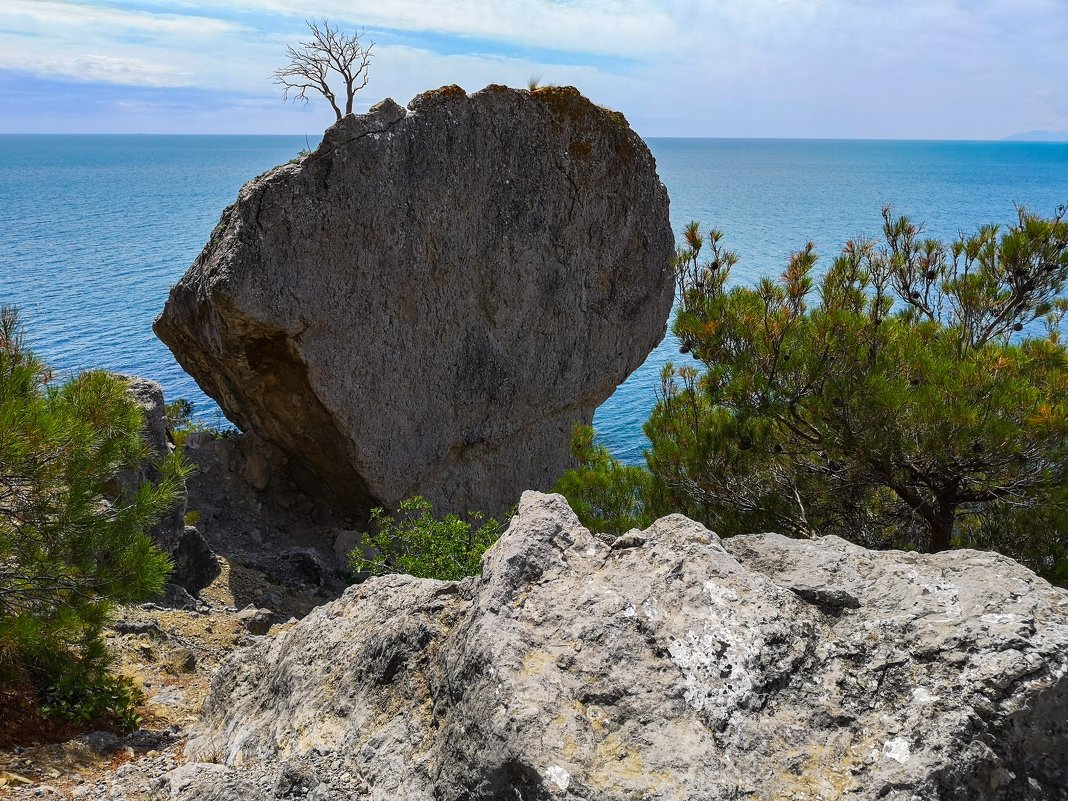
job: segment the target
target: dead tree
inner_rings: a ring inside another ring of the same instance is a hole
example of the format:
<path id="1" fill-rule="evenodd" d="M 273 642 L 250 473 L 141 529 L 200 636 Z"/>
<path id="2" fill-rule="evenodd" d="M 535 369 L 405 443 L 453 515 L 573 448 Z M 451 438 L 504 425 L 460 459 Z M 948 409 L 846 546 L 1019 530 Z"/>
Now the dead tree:
<path id="1" fill-rule="evenodd" d="M 292 98 L 305 104 L 309 102 L 307 90 L 318 92 L 327 99 L 339 120 L 345 115 L 352 113 L 355 94 L 367 85 L 369 64 L 374 43 L 364 44 L 361 40 L 362 32 L 344 33 L 325 20 L 320 24 L 305 21 L 311 33 L 311 40 L 286 48 L 290 64 L 275 71 L 274 82 L 284 87 L 284 100 Z M 339 78 L 343 84 L 344 111 L 339 103 L 340 93 L 331 88 L 331 80 L 336 84 Z"/>

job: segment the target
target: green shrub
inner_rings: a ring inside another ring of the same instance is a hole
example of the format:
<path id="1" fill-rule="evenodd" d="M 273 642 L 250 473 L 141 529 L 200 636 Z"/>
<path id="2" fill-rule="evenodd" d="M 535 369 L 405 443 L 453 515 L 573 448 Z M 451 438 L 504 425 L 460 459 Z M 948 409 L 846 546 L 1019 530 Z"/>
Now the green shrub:
<path id="1" fill-rule="evenodd" d="M 403 573 L 419 577 L 446 580 L 456 580 L 481 572 L 481 556 L 499 537 L 503 530 L 502 524 L 476 511 L 465 519 L 451 513 L 440 519 L 434 516 L 432 504 L 421 496 L 403 500 L 395 515 L 386 514 L 382 509 L 374 509 L 371 516 L 370 531 L 365 534 L 360 547 L 349 554 L 350 564 L 354 572 L 375 575 Z"/>
<path id="2" fill-rule="evenodd" d="M 577 424 L 572 431 L 571 452 L 579 462 L 579 467 L 568 471 L 559 479 L 553 490 L 565 496 L 581 523 L 593 532 L 618 536 L 634 528 L 646 529 L 656 518 L 657 502 L 656 486 L 651 473 L 643 467 L 626 465 L 615 459 L 605 447 L 594 441 L 594 428 Z"/>
<path id="3" fill-rule="evenodd" d="M 44 690 L 41 711 L 43 715 L 83 724 L 111 725 L 124 730 L 132 730 L 140 727 L 143 721 L 138 709 L 144 702 L 144 695 L 138 686 L 128 677 L 111 675 L 101 670 L 85 670 L 80 668 L 61 673 L 54 683 Z"/>
<path id="4" fill-rule="evenodd" d="M 30 679 L 38 689 L 58 686 L 63 709 L 79 703 L 70 687 L 106 687 L 107 655 L 100 636 L 115 604 L 143 602 L 159 594 L 170 569 L 170 560 L 153 545 L 147 532 L 174 504 L 183 487 L 186 470 L 177 453 L 159 461 L 160 480 L 125 490 L 117 478 L 122 472 L 137 473 L 150 455 L 143 436 L 143 415 L 120 378 L 98 371 L 84 373 L 57 387 L 43 364 L 24 347 L 17 311 L 6 307 L 0 313 L 0 684 L 15 685 Z"/>
<path id="5" fill-rule="evenodd" d="M 181 450 L 184 446 L 189 435 L 198 432 L 207 432 L 216 440 L 237 434 L 236 429 L 230 428 L 221 428 L 204 424 L 194 418 L 194 405 L 188 399 L 180 398 L 165 405 L 166 423 L 176 449 Z"/>
<path id="6" fill-rule="evenodd" d="M 918 226 L 884 211 L 884 244 L 849 242 L 818 283 L 811 274 L 817 259 L 812 244 L 793 256 L 781 278 L 727 289 L 728 276 L 737 257 L 721 248 L 719 231 L 703 236 L 692 223 L 676 259 L 682 303 L 674 325 L 683 347 L 704 366 L 665 370 L 661 397 L 645 429 L 652 445 L 646 459 L 662 490 L 675 507 L 728 533 L 773 529 L 796 535 L 835 534 L 876 547 L 903 547 L 929 551 L 971 546 L 994 548 L 1053 578 L 1063 574 L 1068 496 L 1068 355 L 1060 335 L 1068 301 L 1062 295 L 1068 276 L 1068 230 L 1064 208 L 1048 220 L 1020 211 L 1017 223 L 1004 230 L 989 225 L 949 246 L 921 238 Z M 707 243 L 711 259 L 699 264 L 698 255 Z"/>

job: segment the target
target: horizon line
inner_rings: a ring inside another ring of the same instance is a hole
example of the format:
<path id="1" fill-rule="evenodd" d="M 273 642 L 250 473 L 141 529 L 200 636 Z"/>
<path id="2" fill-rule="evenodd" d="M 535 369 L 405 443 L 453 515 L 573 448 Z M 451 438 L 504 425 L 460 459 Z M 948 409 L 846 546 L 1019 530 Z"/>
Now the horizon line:
<path id="1" fill-rule="evenodd" d="M 1062 139 L 1021 139 L 1013 135 L 995 139 L 965 138 L 870 137 L 812 136 L 732 136 L 714 135 L 710 136 L 666 135 L 644 136 L 638 135 L 645 140 L 714 141 L 772 141 L 813 142 L 883 142 L 946 143 L 982 143 L 1067 145 L 1068 134 Z M 32 136 L 79 137 L 107 136 L 150 137 L 302 137 L 322 137 L 326 130 L 320 133 L 249 133 L 215 132 L 194 133 L 184 132 L 62 132 L 46 131 L 24 132 L 0 132 L 0 137 Z"/>

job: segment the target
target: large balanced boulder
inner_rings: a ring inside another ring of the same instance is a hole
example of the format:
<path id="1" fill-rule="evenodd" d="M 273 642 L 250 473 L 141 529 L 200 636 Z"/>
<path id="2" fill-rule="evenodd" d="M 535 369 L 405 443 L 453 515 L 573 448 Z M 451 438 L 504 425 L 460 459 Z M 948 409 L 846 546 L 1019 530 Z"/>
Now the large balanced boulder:
<path id="1" fill-rule="evenodd" d="M 906 801 L 1067 798 L 1068 781 L 1068 595 L 1007 558 L 977 551 L 920 554 L 870 551 L 832 536 L 803 542 L 771 534 L 723 539 L 679 515 L 608 544 L 582 527 L 561 496 L 525 493 L 509 529 L 484 558 L 481 576 L 456 583 L 387 575 L 353 587 L 284 633 L 235 653 L 219 671 L 185 752 L 191 763 L 156 785 L 171 799 L 295 798 L 436 801 L 507 799 L 836 799 Z"/>
<path id="2" fill-rule="evenodd" d="M 315 151 L 249 182 L 224 214 L 205 249 L 173 291 L 154 329 L 185 368 L 239 428 L 256 433 L 289 454 L 297 481 L 357 513 L 420 493 L 447 510 L 501 512 L 513 506 L 523 488 L 549 486 L 570 463 L 567 446 L 573 423 L 590 421 L 593 412 L 662 339 L 673 296 L 668 199 L 650 152 L 620 114 L 598 107 L 569 87 L 523 91 L 493 86 L 471 95 L 454 86 L 419 95 L 406 109 L 389 100 L 333 126 Z"/>

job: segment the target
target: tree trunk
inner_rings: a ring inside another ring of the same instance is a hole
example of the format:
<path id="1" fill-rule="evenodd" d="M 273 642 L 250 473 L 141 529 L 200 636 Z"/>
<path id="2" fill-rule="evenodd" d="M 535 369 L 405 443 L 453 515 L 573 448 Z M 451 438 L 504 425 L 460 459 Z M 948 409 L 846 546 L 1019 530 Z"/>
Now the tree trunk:
<path id="1" fill-rule="evenodd" d="M 950 549 L 956 514 L 956 505 L 940 505 L 937 509 L 935 516 L 930 522 L 930 544 L 929 549 L 932 554 Z"/>

